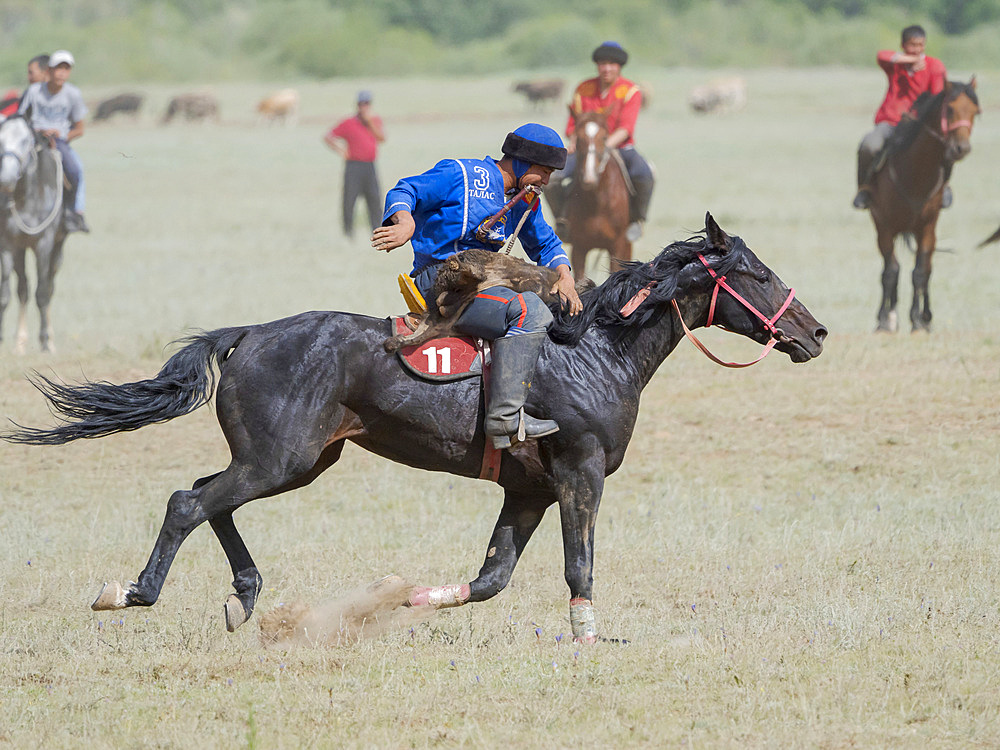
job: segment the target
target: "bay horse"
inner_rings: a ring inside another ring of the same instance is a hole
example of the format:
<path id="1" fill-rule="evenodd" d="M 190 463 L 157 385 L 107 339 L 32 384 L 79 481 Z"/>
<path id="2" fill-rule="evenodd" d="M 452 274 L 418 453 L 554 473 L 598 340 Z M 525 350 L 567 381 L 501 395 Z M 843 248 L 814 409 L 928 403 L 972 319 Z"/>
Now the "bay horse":
<path id="1" fill-rule="evenodd" d="M 630 215 L 629 210 L 630 192 L 621 160 L 614 148 L 606 148 L 605 142 L 609 134 L 606 115 L 596 112 L 577 114 L 574 134 L 576 159 L 564 214 L 568 225 L 566 239 L 572 247 L 572 264 L 577 281 L 585 276 L 586 256 L 591 249 L 604 249 L 610 253 L 611 269 L 632 259 L 632 243 L 625 237 Z"/>
<path id="2" fill-rule="evenodd" d="M 894 249 L 896 235 L 911 233 L 916 239 L 916 258 L 912 275 L 913 295 L 910 316 L 913 331 L 929 331 L 932 317 L 928 288 L 936 242 L 936 225 L 942 205 L 942 196 L 954 163 L 967 156 L 971 149 L 970 138 L 973 122 L 980 110 L 974 75 L 969 84 L 949 80 L 938 95 L 922 94 L 914 105 L 914 117 L 901 121 L 890 138 L 885 165 L 874 178 L 870 211 L 877 235 L 877 243 L 883 259 L 882 298 L 878 312 L 877 330 L 895 332 L 899 326 L 896 312 L 899 268 Z"/>
<path id="3" fill-rule="evenodd" d="M 28 120 L 19 114 L 0 122 L 0 251 L 0 341 L 2 341 L 2 318 L 10 299 L 10 279 L 12 271 L 18 276 L 17 290 L 20 307 L 15 345 L 16 352 L 24 352 L 28 337 L 26 318 L 29 294 L 26 270 L 26 256 L 28 248 L 34 251 L 36 270 L 36 301 L 40 316 L 39 338 L 42 351 L 53 352 L 52 329 L 49 309 L 54 291 L 55 277 L 61 264 L 64 241 L 67 235 L 63 222 L 63 181 L 61 160 L 57 150 L 49 147 L 45 139 L 35 133 Z"/>
<path id="4" fill-rule="evenodd" d="M 309 312 L 273 322 L 197 333 L 167 361 L 155 378 L 119 385 L 97 381 L 70 385 L 35 374 L 33 381 L 62 423 L 49 429 L 20 427 L 1 437 L 12 442 L 49 446 L 126 431 L 182 416 L 209 402 L 215 390 L 216 413 L 232 454 L 229 466 L 173 493 L 148 563 L 134 583 L 108 582 L 92 606 L 96 610 L 154 605 L 180 544 L 199 525 L 208 520 L 231 565 L 236 593 L 229 596 L 224 612 L 230 632 L 251 617 L 263 581 L 235 525 L 232 513 L 248 502 L 307 485 L 338 460 L 347 441 L 409 467 L 479 477 L 485 443 L 483 394 L 476 378 L 434 384 L 413 375 L 381 346 L 389 331 L 387 320 L 340 312 Z M 518 443 L 503 458 L 498 480 L 505 497 L 479 575 L 469 583 L 408 589 L 407 605 L 443 607 L 487 600 L 505 588 L 521 554 L 549 506 L 559 506 L 573 637 L 590 643 L 597 638 L 592 600 L 595 523 L 606 477 L 619 469 L 635 425 L 641 391 L 684 335 L 683 325 L 704 326 L 713 314 L 719 326 L 785 352 L 794 363 L 820 356 L 827 331 L 738 237 L 728 237 L 708 215 L 704 235 L 670 245 L 649 263 L 629 263 L 583 295 L 584 311 L 571 318 L 555 305 L 556 321 L 542 351 L 527 407 L 534 414 L 559 421 L 560 431 L 541 440 Z"/>

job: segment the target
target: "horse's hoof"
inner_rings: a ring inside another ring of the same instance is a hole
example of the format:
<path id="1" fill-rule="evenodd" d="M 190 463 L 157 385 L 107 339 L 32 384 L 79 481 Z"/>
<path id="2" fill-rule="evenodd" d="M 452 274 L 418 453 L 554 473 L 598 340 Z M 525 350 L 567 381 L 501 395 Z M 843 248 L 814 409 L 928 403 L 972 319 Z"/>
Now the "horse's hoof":
<path id="1" fill-rule="evenodd" d="M 451 584 L 434 587 L 415 587 L 411 590 L 408 600 L 409 606 L 414 607 L 427 606 L 437 609 L 455 607 L 464 605 L 470 597 L 471 593 L 469 584 Z"/>
<path id="2" fill-rule="evenodd" d="M 91 605 L 91 609 L 95 611 L 115 610 L 127 607 L 126 594 L 126 590 L 117 581 L 105 582 L 97 597 Z"/>
<path id="3" fill-rule="evenodd" d="M 228 632 L 233 632 L 249 619 L 249 615 L 238 596 L 235 594 L 230 594 L 225 603 L 224 608 L 224 612 L 226 624 L 226 628 Z"/>

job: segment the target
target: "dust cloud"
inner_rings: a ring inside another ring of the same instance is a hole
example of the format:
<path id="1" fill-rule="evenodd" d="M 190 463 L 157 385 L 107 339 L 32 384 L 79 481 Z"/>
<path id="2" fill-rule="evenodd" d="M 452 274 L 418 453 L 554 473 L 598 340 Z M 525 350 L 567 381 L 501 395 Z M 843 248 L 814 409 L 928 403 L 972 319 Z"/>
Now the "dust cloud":
<path id="1" fill-rule="evenodd" d="M 398 576 L 388 576 L 370 585 L 350 592 L 345 595 L 313 606 L 300 602 L 281 604 L 261 617 L 260 624 L 261 641 L 265 646 L 280 647 L 292 645 L 344 645 L 379 636 L 385 632 L 402 629 L 427 620 L 433 616 L 434 610 L 429 607 L 404 607 L 413 585 Z"/>

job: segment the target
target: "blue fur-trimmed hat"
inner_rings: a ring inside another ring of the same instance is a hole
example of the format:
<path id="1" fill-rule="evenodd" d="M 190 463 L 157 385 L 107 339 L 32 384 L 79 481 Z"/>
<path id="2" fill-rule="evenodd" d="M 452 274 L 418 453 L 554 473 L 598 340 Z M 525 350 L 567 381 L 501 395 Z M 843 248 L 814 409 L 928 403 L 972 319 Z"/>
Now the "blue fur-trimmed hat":
<path id="1" fill-rule="evenodd" d="M 567 149 L 563 146 L 562 139 L 552 128 L 535 123 L 529 123 L 519 127 L 507 135 L 502 147 L 502 154 L 532 164 L 536 164 L 556 169 L 561 169 L 565 166 L 567 158 Z"/>
<path id="2" fill-rule="evenodd" d="M 594 63 L 607 62 L 616 63 L 624 67 L 628 60 L 628 54 L 621 45 L 613 41 L 606 41 L 596 48 L 592 54 L 592 59 Z"/>

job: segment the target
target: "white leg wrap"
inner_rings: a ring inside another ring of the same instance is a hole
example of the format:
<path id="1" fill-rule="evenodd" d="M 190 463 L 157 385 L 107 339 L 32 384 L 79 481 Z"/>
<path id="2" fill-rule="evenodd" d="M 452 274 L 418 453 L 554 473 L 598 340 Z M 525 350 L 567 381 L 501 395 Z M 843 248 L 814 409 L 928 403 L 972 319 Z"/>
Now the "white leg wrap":
<path id="1" fill-rule="evenodd" d="M 596 642 L 596 630 L 594 608 L 590 600 L 579 598 L 570 600 L 570 622 L 574 639 L 589 643 Z"/>

